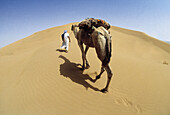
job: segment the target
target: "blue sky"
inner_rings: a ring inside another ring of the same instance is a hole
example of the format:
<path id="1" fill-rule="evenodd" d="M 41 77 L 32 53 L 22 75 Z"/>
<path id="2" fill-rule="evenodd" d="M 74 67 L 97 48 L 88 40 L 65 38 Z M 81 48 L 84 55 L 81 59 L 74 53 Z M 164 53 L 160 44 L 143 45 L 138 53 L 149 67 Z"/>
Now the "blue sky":
<path id="1" fill-rule="evenodd" d="M 3 47 L 9 44 L 26 37 L 34 33 L 48 28 L 62 25 L 67 24 L 73 22 L 79 22 L 87 17 L 91 17 L 103 19 L 112 25 L 125 28 L 144 32 L 149 35 L 158 39 L 165 41 L 170 41 L 170 0 L 0 0 L 0 47 Z"/>

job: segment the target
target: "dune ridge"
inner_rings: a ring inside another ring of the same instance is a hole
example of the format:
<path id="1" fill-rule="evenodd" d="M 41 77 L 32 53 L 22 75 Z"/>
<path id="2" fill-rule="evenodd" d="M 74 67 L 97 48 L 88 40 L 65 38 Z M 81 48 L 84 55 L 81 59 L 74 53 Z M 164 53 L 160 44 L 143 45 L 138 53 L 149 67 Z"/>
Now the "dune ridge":
<path id="1" fill-rule="evenodd" d="M 105 94 L 101 93 L 99 90 L 105 86 L 107 78 L 106 71 L 96 83 L 91 82 L 100 71 L 100 67 L 101 63 L 98 59 L 94 49 L 90 48 L 87 54 L 87 58 L 89 61 L 91 67 L 83 72 L 79 70 L 81 63 L 82 65 L 81 53 L 74 36 L 70 29 L 72 24 L 78 24 L 76 23 L 71 23 L 66 25 L 50 28 L 33 34 L 25 38 L 11 44 L 0 49 L 0 115 L 20 115 L 27 114 L 36 115 L 40 114 L 42 115 L 69 114 L 76 115 L 74 114 L 91 115 L 97 114 L 100 115 L 108 115 L 112 114 L 121 115 L 134 115 L 138 114 L 145 115 L 166 115 L 170 114 L 170 71 L 170 45 L 149 36 L 142 32 L 135 31 L 113 26 L 112 26 L 110 30 L 112 37 L 112 56 L 110 64 L 114 74 L 109 88 L 109 92 Z M 71 41 L 69 52 L 67 53 L 60 49 L 61 43 L 61 35 L 65 29 L 70 33 Z"/>

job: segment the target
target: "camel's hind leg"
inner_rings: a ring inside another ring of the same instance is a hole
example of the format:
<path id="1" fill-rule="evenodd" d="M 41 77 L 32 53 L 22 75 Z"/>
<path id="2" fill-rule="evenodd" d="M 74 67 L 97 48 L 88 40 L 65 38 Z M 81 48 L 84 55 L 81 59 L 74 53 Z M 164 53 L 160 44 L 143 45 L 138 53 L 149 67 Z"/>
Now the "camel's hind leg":
<path id="1" fill-rule="evenodd" d="M 109 65 L 108 64 L 105 68 L 107 72 L 108 78 L 107 83 L 105 88 L 100 91 L 104 93 L 107 92 L 108 90 L 108 89 L 112 76 L 112 72 Z"/>

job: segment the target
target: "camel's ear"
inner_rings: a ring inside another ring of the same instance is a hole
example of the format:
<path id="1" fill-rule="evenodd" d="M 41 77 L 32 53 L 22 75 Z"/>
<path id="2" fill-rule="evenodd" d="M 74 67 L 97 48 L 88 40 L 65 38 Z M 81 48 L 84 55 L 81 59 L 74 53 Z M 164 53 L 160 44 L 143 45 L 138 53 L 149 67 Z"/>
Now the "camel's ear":
<path id="1" fill-rule="evenodd" d="M 73 30 L 73 24 L 71 27 L 71 30 Z"/>
<path id="2" fill-rule="evenodd" d="M 73 28 L 73 24 L 71 27 L 71 31 Z"/>

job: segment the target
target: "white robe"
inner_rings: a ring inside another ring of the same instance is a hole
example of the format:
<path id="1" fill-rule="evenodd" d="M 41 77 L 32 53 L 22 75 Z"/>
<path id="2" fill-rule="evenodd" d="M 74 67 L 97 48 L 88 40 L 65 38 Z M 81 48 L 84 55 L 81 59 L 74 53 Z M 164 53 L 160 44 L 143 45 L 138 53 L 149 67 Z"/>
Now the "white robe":
<path id="1" fill-rule="evenodd" d="M 63 41 L 61 48 L 65 48 L 68 52 L 69 44 L 69 40 L 68 36 L 69 38 L 69 33 L 64 33 L 64 38 L 65 42 Z"/>

